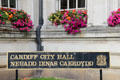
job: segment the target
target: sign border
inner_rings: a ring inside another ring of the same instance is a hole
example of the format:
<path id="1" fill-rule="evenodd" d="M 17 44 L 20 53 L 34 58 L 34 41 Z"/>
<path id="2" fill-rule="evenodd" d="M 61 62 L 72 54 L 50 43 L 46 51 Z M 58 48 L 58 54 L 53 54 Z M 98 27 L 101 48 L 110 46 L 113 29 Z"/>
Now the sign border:
<path id="1" fill-rule="evenodd" d="M 94 70 L 107 69 L 111 69 L 111 65 L 110 52 L 105 51 L 101 52 L 102 51 L 97 51 L 102 53 L 104 52 L 105 53 L 106 52 L 108 55 L 109 53 L 109 68 L 19 68 L 9 69 L 8 66 L 8 54 L 11 53 L 29 53 L 27 52 L 31 53 L 35 53 L 44 52 L 42 53 L 49 52 L 53 52 L 51 53 L 59 52 L 57 51 L 11 51 L 7 52 L 7 66 L 6 66 L 8 70 L 58 70 L 56 69 L 62 70 L 66 70 L 64 69 L 70 70 L 68 69 L 73 70 L 90 70 L 90 69 Z M 81 52 L 82 54 L 82 52 L 86 53 L 90 53 L 89 52 L 94 54 L 98 52 L 92 51 L 94 52 L 90 51 L 84 51 L 86 52 L 82 51 L 59 51 L 61 53 L 64 52 L 69 52 L 67 53 L 71 52 L 75 52 L 73 53 L 77 52 Z"/>

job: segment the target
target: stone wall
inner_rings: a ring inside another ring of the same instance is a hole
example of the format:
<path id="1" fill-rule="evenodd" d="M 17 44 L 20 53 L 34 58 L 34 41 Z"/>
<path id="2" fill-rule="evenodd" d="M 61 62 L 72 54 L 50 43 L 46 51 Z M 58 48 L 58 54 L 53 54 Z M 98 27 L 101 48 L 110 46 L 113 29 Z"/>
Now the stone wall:
<path id="1" fill-rule="evenodd" d="M 16 52 L 21 51 L 19 52 L 24 51 L 28 51 L 26 52 L 31 51 L 36 51 L 36 45 L 37 47 L 35 40 L 33 39 L 29 39 L 23 40 L 25 39 L 21 40 L 23 39 L 16 40 L 18 39 L 14 39 L 10 40 L 12 39 L 6 39 L 8 40 L 2 39 L 4 40 L 0 40 L 0 66 L 7 65 L 7 52 L 11 52 L 14 51 L 12 52 L 18 51 Z"/>

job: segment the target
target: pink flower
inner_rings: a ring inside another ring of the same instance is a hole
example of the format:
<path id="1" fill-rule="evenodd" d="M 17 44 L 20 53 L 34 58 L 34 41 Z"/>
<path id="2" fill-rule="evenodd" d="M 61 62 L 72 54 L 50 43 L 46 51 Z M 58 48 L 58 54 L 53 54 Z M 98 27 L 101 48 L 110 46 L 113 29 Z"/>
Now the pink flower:
<path id="1" fill-rule="evenodd" d="M 116 11 L 119 11 L 120 13 L 120 8 Z"/>
<path id="2" fill-rule="evenodd" d="M 75 11 L 75 12 L 71 10 L 70 11 L 66 10 L 65 13 L 62 14 L 62 18 L 59 20 L 61 24 L 64 24 L 64 28 L 65 30 L 68 34 L 75 34 L 81 31 L 80 28 L 82 28 L 82 27 L 87 27 L 87 14 L 85 14 L 83 15 L 84 10 L 82 11 L 81 10 Z M 70 17 L 70 20 L 67 19 L 68 17 Z M 56 21 L 54 21 L 54 24 L 56 24 Z M 73 13 L 74 12 L 74 13 Z M 57 24 L 58 25 L 58 24 Z"/>
<path id="3" fill-rule="evenodd" d="M 22 31 L 24 29 L 20 28 L 18 29 Z"/>
<path id="4" fill-rule="evenodd" d="M 28 29 L 26 30 L 29 32 L 32 30 Z"/>
<path id="5" fill-rule="evenodd" d="M 5 24 L 5 22 L 2 22 L 2 24 Z"/>

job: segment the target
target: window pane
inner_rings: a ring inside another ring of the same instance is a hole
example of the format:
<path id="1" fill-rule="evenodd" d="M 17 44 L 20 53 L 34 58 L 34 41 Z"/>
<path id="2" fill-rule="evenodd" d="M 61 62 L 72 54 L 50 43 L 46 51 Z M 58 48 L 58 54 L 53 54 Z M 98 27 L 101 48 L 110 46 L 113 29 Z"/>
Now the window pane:
<path id="1" fill-rule="evenodd" d="M 67 9 L 67 0 L 61 0 L 61 9 Z"/>
<path id="2" fill-rule="evenodd" d="M 76 8 L 76 0 L 69 0 L 69 8 Z"/>
<path id="3" fill-rule="evenodd" d="M 2 7 L 8 7 L 8 0 L 1 0 L 1 3 Z"/>
<path id="4" fill-rule="evenodd" d="M 16 8 L 16 0 L 10 0 L 10 8 Z"/>
<path id="5" fill-rule="evenodd" d="M 84 8 L 85 6 L 85 0 L 78 0 L 78 8 Z"/>

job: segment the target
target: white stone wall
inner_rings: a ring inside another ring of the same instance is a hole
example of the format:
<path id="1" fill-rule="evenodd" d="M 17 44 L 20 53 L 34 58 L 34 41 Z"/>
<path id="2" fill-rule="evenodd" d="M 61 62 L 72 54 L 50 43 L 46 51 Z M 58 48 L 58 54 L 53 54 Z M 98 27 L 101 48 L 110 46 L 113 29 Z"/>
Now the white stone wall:
<path id="1" fill-rule="evenodd" d="M 0 40 L 0 53 L 5 53 L 9 51 L 36 51 L 36 44 L 35 40 L 18 40 L 20 39 L 16 40 L 11 40 L 7 39 L 9 40 L 3 40 L 5 41 Z"/>
<path id="2" fill-rule="evenodd" d="M 0 7 L 1 5 L 1 0 L 0 1 Z"/>
<path id="3" fill-rule="evenodd" d="M 33 0 L 33 19 L 35 28 L 36 30 L 36 28 L 39 24 L 39 0 Z"/>
<path id="4" fill-rule="evenodd" d="M 33 19 L 33 0 L 18 0 L 18 9 L 22 9 L 26 11 L 27 13 L 31 15 L 32 21 Z"/>
<path id="5" fill-rule="evenodd" d="M 34 29 L 35 31 L 37 26 L 38 26 L 39 12 L 39 0 L 18 0 L 18 9 L 21 9 L 25 11 L 30 15 L 32 20 L 34 24 Z"/>
<path id="6" fill-rule="evenodd" d="M 44 22 L 44 26 L 51 24 L 50 23 L 48 20 L 48 16 L 52 13 L 55 12 L 56 8 L 56 0 L 43 0 L 43 14 Z"/>
<path id="7" fill-rule="evenodd" d="M 19 52 L 24 51 L 22 52 L 28 51 L 26 52 L 32 51 L 36 51 L 36 45 L 37 47 L 35 40 L 30 39 L 32 40 L 20 40 L 22 39 L 18 40 L 17 39 L 15 40 L 11 40 L 7 39 L 9 40 L 0 40 L 0 65 L 7 65 L 7 52 L 16 52 L 14 51 L 18 52 L 21 51 Z"/>
<path id="8" fill-rule="evenodd" d="M 118 2 L 120 0 L 88 0 L 87 5 L 89 6 L 87 7 L 88 13 L 88 26 L 92 25 L 96 26 L 101 25 L 99 26 L 103 26 L 107 25 L 107 19 L 111 13 L 111 11 L 116 10 L 120 7 L 119 5 L 120 5 Z"/>
<path id="9" fill-rule="evenodd" d="M 120 0 L 118 0 L 118 6 L 120 9 Z"/>

